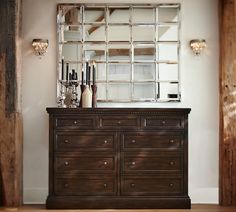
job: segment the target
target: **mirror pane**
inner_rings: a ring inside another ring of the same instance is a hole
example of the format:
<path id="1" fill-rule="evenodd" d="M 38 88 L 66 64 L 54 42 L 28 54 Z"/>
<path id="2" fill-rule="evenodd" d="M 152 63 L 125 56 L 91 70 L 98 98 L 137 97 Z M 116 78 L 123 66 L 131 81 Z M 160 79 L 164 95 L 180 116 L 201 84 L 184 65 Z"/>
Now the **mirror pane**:
<path id="1" fill-rule="evenodd" d="M 111 44 L 109 45 L 108 46 L 108 60 L 111 61 L 130 61 L 130 45 L 124 45 L 126 44 L 120 45 Z"/>
<path id="2" fill-rule="evenodd" d="M 158 27 L 158 41 L 177 41 L 179 40 L 178 35 L 178 26 L 176 25 L 163 25 Z"/>
<path id="3" fill-rule="evenodd" d="M 87 41 L 104 41 L 106 40 L 105 25 L 95 24 L 91 25 L 85 25 L 84 28 L 84 40 Z"/>
<path id="4" fill-rule="evenodd" d="M 108 40 L 111 41 L 130 41 L 130 27 L 128 26 L 108 26 Z"/>
<path id="5" fill-rule="evenodd" d="M 131 66 L 130 64 L 114 63 L 110 63 L 109 65 L 108 63 L 108 80 L 112 80 L 116 81 L 123 80 L 123 81 L 130 80 L 130 74 L 131 76 L 130 72 Z"/>
<path id="6" fill-rule="evenodd" d="M 160 44 L 158 45 L 159 53 L 159 61 L 176 62 L 178 61 L 178 44 Z"/>
<path id="7" fill-rule="evenodd" d="M 81 26 L 65 26 L 64 29 L 64 37 L 63 42 L 66 41 L 81 41 L 82 39 L 82 33 Z"/>
<path id="8" fill-rule="evenodd" d="M 106 18 L 105 12 L 105 8 L 91 7 L 85 7 L 84 10 L 84 15 L 85 21 L 83 22 L 87 23 L 96 22 L 104 23 L 105 21 L 105 16 Z"/>
<path id="9" fill-rule="evenodd" d="M 155 40 L 155 27 L 153 26 L 149 26 L 145 25 L 143 26 L 133 26 L 133 41 L 149 41 L 154 42 Z"/>
<path id="10" fill-rule="evenodd" d="M 177 22 L 178 20 L 178 8 L 174 7 L 169 7 L 171 8 L 166 7 L 162 8 L 160 7 L 158 10 L 158 16 L 157 18 L 158 22 Z"/>
<path id="11" fill-rule="evenodd" d="M 66 61 L 78 61 L 82 62 L 82 56 L 81 51 L 82 46 L 79 44 L 71 44 L 67 43 L 62 45 L 62 58 L 63 56 Z"/>
<path id="12" fill-rule="evenodd" d="M 160 99 L 162 100 L 173 99 L 177 99 L 178 97 L 179 84 L 177 83 L 160 83 Z"/>
<path id="13" fill-rule="evenodd" d="M 104 83 L 97 83 L 97 100 L 106 100 L 106 84 Z"/>
<path id="14" fill-rule="evenodd" d="M 126 83 L 110 83 L 108 86 L 108 100 L 112 100 L 129 101 L 130 99 L 130 84 Z"/>
<path id="15" fill-rule="evenodd" d="M 111 23 L 129 23 L 130 17 L 130 10 L 127 6 L 127 8 L 121 8 L 111 7 L 113 8 L 109 8 L 108 13 L 108 22 Z"/>
<path id="16" fill-rule="evenodd" d="M 132 22 L 135 23 L 155 23 L 155 10 L 152 8 L 133 8 L 133 13 Z"/>
<path id="17" fill-rule="evenodd" d="M 60 8 L 59 7 L 59 12 L 60 16 L 58 18 L 59 22 L 62 23 L 69 25 L 76 25 L 82 22 L 81 8 L 80 7 L 72 6 L 65 6 Z"/>
<path id="18" fill-rule="evenodd" d="M 155 80 L 155 64 L 153 63 L 135 63 L 134 66 L 134 80 L 137 81 L 151 80 Z"/>
<path id="19" fill-rule="evenodd" d="M 86 61 L 92 61 L 90 60 L 99 61 L 104 61 L 104 62 L 106 61 L 105 54 L 106 49 L 105 45 L 96 45 L 90 44 L 92 45 L 87 44 L 87 46 L 85 43 L 84 48 L 84 56 Z"/>
<path id="20" fill-rule="evenodd" d="M 105 81 L 106 79 L 106 63 L 97 63 L 96 66 L 96 71 L 97 77 L 96 75 L 97 81 Z"/>
<path id="21" fill-rule="evenodd" d="M 164 64 L 159 64 L 159 79 L 162 80 L 168 80 L 177 81 L 178 79 L 178 64 L 166 64 L 162 63 Z"/>
<path id="22" fill-rule="evenodd" d="M 141 44 L 139 45 L 134 45 L 134 61 L 140 61 L 138 60 L 145 61 L 155 61 L 155 56 L 156 58 L 155 51 L 155 45 Z"/>
<path id="23" fill-rule="evenodd" d="M 156 96 L 155 98 L 155 87 L 156 89 L 155 83 L 134 83 L 134 99 L 138 99 L 155 100 Z"/>

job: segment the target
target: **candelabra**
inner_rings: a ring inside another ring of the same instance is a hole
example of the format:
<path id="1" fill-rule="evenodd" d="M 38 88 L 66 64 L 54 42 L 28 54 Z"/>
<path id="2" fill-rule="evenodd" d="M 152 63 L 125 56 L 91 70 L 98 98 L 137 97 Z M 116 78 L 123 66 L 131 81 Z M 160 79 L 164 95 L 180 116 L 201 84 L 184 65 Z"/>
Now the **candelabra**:
<path id="1" fill-rule="evenodd" d="M 69 82 L 65 80 L 59 80 L 60 84 L 60 94 L 58 102 L 58 107 L 62 108 L 66 108 L 67 107 L 65 103 L 66 95 L 66 91 L 69 86 Z"/>
<path id="2" fill-rule="evenodd" d="M 77 95 L 78 97 L 77 88 L 78 84 L 79 86 L 79 81 L 77 80 L 71 80 L 70 83 L 69 83 L 72 89 L 72 92 L 71 103 L 69 107 L 72 108 L 77 108 L 78 100 Z"/>

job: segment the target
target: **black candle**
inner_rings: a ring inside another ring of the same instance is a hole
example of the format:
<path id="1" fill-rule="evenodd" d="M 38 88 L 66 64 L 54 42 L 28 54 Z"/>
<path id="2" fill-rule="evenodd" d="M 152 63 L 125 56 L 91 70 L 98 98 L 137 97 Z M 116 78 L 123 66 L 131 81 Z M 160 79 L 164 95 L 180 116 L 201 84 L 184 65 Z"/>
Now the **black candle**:
<path id="1" fill-rule="evenodd" d="M 62 57 L 61 66 L 62 64 L 62 74 L 61 72 L 62 76 L 61 74 L 61 79 L 64 80 L 64 57 Z"/>
<path id="2" fill-rule="evenodd" d="M 75 80 L 75 69 L 72 69 L 72 80 Z"/>
<path id="3" fill-rule="evenodd" d="M 73 74 L 69 73 L 69 78 L 70 82 L 72 79 L 72 75 Z"/>
<path id="4" fill-rule="evenodd" d="M 96 75 L 95 66 L 95 62 L 93 62 L 93 85 L 95 85 L 96 79 Z"/>
<path id="5" fill-rule="evenodd" d="M 66 63 L 66 79 L 68 82 L 69 72 L 69 63 Z"/>
<path id="6" fill-rule="evenodd" d="M 89 66 L 88 71 L 88 84 L 90 87 L 91 79 L 91 66 Z"/>
<path id="7" fill-rule="evenodd" d="M 88 77 L 89 71 L 89 66 L 87 61 L 86 64 L 86 85 L 88 85 L 88 79 L 89 75 Z"/>
<path id="8" fill-rule="evenodd" d="M 84 71 L 82 71 L 82 76 L 81 83 L 83 86 L 84 82 Z"/>
<path id="9" fill-rule="evenodd" d="M 75 80 L 78 80 L 78 75 L 79 74 L 75 73 Z"/>

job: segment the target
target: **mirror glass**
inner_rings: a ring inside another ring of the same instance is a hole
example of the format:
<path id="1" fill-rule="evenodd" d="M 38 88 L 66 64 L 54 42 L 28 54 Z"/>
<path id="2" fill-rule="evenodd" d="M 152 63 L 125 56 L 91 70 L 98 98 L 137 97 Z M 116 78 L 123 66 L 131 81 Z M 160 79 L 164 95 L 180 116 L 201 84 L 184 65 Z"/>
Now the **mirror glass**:
<path id="1" fill-rule="evenodd" d="M 82 70 L 85 70 L 86 62 L 95 62 L 96 68 L 96 72 L 97 93 L 98 101 L 109 102 L 135 102 L 140 101 L 155 102 L 180 101 L 180 79 L 179 74 L 180 54 L 180 4 L 155 4 L 151 5 L 134 4 L 130 5 L 126 4 L 122 5 L 108 4 L 104 5 L 100 4 L 59 4 L 57 14 L 58 61 L 58 97 L 60 94 L 59 80 L 66 79 L 65 73 L 61 71 L 63 58 L 64 67 L 68 64 L 69 72 L 75 71 L 81 84 L 81 76 Z M 80 96 L 79 85 L 77 91 Z"/>

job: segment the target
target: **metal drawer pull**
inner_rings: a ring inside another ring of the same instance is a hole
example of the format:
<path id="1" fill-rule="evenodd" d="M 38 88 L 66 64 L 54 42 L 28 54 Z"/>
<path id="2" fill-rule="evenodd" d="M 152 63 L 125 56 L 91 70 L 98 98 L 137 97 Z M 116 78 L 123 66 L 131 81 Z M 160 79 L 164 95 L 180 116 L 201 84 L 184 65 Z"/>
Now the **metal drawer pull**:
<path id="1" fill-rule="evenodd" d="M 173 161 L 172 161 L 168 164 L 173 165 L 176 163 Z"/>
<path id="2" fill-rule="evenodd" d="M 175 185 L 172 183 L 170 183 L 169 186 L 172 187 Z"/>
<path id="3" fill-rule="evenodd" d="M 168 141 L 172 144 L 174 143 L 174 140 L 172 140 Z"/>
<path id="4" fill-rule="evenodd" d="M 134 185 L 136 184 L 132 183 L 131 182 L 130 187 L 134 188 L 136 186 Z"/>
<path id="5" fill-rule="evenodd" d="M 107 165 L 109 163 L 106 161 L 104 161 L 104 165 Z"/>
<path id="6" fill-rule="evenodd" d="M 130 165 L 135 165 L 137 163 L 133 161 L 134 162 L 130 162 Z"/>
<path id="7" fill-rule="evenodd" d="M 106 140 L 104 140 L 104 144 L 107 144 L 109 142 Z"/>
<path id="8" fill-rule="evenodd" d="M 162 121 L 162 124 L 165 125 L 166 123 L 166 121 Z"/>
<path id="9" fill-rule="evenodd" d="M 136 140 L 134 140 L 130 141 L 134 144 L 136 143 Z"/>
<path id="10" fill-rule="evenodd" d="M 66 166 L 70 165 L 69 164 L 69 162 L 65 161 L 64 164 Z"/>
<path id="11" fill-rule="evenodd" d="M 66 139 L 65 141 L 64 139 L 64 143 L 68 143 L 70 141 Z"/>
<path id="12" fill-rule="evenodd" d="M 80 122 L 78 121 L 74 121 L 74 125 L 78 124 Z"/>
<path id="13" fill-rule="evenodd" d="M 117 125 L 120 125 L 121 123 L 121 121 L 119 121 L 118 120 Z"/>
<path id="14" fill-rule="evenodd" d="M 103 185 L 104 188 L 107 188 L 107 184 L 105 182 Z"/>
<path id="15" fill-rule="evenodd" d="M 69 185 L 67 183 L 63 185 L 65 186 L 63 187 L 68 188 Z"/>

